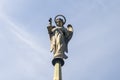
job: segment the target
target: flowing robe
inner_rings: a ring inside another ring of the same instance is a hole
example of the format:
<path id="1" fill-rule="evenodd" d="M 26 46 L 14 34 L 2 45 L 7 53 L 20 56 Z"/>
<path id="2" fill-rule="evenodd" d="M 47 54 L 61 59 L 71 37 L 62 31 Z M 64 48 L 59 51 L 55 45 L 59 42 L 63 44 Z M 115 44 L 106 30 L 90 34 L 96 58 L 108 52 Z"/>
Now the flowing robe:
<path id="1" fill-rule="evenodd" d="M 67 59 L 68 57 L 65 53 L 65 52 L 68 53 L 68 43 L 72 36 L 72 31 L 70 31 L 63 27 L 51 27 L 51 30 L 49 26 L 48 31 L 50 36 L 50 40 L 51 44 L 50 51 L 54 53 L 54 58 L 62 58 Z"/>

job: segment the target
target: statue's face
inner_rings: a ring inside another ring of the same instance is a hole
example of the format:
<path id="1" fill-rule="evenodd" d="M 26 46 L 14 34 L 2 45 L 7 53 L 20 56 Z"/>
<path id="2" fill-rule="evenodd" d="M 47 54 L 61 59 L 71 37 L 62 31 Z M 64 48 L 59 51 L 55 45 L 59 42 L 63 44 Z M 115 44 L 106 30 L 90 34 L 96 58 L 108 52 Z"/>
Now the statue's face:
<path id="1" fill-rule="evenodd" d="M 59 27 L 63 27 L 63 21 L 60 19 L 56 19 L 56 25 Z"/>

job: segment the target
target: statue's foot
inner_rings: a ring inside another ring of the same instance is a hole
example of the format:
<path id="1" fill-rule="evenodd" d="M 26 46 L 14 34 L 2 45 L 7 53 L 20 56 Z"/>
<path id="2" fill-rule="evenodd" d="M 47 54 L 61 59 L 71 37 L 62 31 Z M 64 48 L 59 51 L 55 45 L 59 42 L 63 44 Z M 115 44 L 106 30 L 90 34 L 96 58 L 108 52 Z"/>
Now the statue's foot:
<path id="1" fill-rule="evenodd" d="M 58 53 L 54 55 L 54 58 L 58 58 L 67 59 L 69 57 L 63 53 Z"/>

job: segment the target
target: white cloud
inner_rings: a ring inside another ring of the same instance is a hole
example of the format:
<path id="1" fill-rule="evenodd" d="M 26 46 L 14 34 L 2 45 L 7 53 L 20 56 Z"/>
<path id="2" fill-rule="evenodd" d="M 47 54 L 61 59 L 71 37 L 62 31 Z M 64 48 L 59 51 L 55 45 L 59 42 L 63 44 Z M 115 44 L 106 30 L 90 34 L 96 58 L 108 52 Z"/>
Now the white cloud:
<path id="1" fill-rule="evenodd" d="M 0 20 L 4 20 L 2 21 L 5 22 L 5 25 L 1 27 L 2 30 L 2 27 L 7 30 L 8 30 L 10 34 L 7 34 L 7 38 L 9 35 L 9 38 L 8 39 L 2 42 L 5 46 L 1 45 L 0 47 L 3 47 L 4 51 L 3 49 L 1 53 L 0 52 L 0 56 L 2 56 L 5 58 L 1 58 L 1 62 L 4 63 L 0 65 L 2 66 L 1 68 L 2 70 L 0 74 L 1 78 L 0 79 L 5 80 L 3 79 L 7 80 L 7 78 L 5 78 L 5 75 L 11 79 L 16 79 L 18 80 L 18 78 L 22 79 L 22 78 L 24 79 L 34 78 L 34 80 L 37 76 L 38 78 L 38 73 L 42 72 L 40 73 L 44 74 L 40 76 L 42 77 L 46 75 L 46 73 L 42 70 L 44 69 L 37 70 L 40 68 L 46 68 L 47 66 L 46 62 L 49 62 L 44 59 L 46 59 L 45 56 L 46 56 L 45 53 L 47 53 L 46 49 L 45 49 L 41 46 L 45 43 L 40 43 L 40 42 L 38 43 L 34 38 L 34 36 L 20 27 L 21 26 L 16 25 L 14 22 L 9 19 L 9 17 L 4 14 L 0 14 Z M 8 45 L 7 43 L 7 45 L 3 43 L 6 43 L 7 40 Z M 14 43 L 10 43 L 8 42 L 13 42 L 14 40 Z M 6 32 L 2 32 L 3 34 Z M 0 38 L 6 37 L 4 36 Z M 7 47 L 7 51 L 5 51 L 6 49 Z M 22 48 L 22 49 L 20 48 L 21 46 Z M 16 76 L 16 77 L 13 76 L 17 75 Z M 8 73 L 6 72 L 9 71 Z M 9 54 L 9 58 L 8 56 Z M 19 77 L 23 77 L 21 78 Z M 25 46 L 26 45 L 28 46 Z M 21 50 L 23 51 L 20 51 Z M 5 66 L 7 67 L 4 67 Z"/>
<path id="2" fill-rule="evenodd" d="M 40 53 L 44 53 L 45 49 L 43 49 L 40 45 L 36 45 L 38 44 L 32 40 L 33 37 L 28 33 L 23 30 L 19 27 L 13 22 L 10 20 L 9 20 L 7 16 L 2 14 L 1 16 L 2 20 L 3 18 L 4 20 L 8 25 L 9 23 L 9 27 L 8 27 L 14 35 L 26 44 L 28 45 L 35 50 Z M 40 51 L 40 49 L 41 49 L 41 50 Z"/>

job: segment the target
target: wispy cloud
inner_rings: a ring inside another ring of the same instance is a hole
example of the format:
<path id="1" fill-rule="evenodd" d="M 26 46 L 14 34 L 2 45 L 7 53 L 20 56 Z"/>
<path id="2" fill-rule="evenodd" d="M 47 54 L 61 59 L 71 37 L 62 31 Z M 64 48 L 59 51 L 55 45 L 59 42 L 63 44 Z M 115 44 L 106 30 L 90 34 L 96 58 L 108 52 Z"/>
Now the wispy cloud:
<path id="1" fill-rule="evenodd" d="M 12 21 L 8 18 L 9 17 L 4 14 L 0 14 L 0 18 L 2 18 L 9 26 L 8 27 L 13 34 L 18 38 L 19 38 L 19 40 L 23 41 L 25 44 L 30 46 L 31 48 L 40 53 L 46 53 L 43 51 L 47 51 L 39 45 L 37 44 L 38 43 L 33 40 L 33 36 L 29 35 L 31 34 L 22 29 Z"/>

